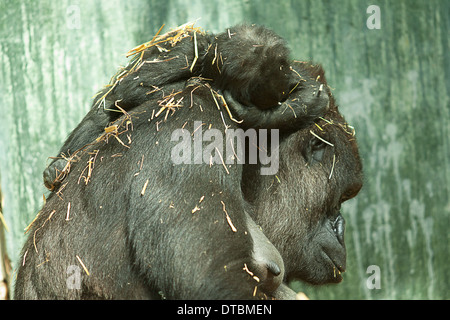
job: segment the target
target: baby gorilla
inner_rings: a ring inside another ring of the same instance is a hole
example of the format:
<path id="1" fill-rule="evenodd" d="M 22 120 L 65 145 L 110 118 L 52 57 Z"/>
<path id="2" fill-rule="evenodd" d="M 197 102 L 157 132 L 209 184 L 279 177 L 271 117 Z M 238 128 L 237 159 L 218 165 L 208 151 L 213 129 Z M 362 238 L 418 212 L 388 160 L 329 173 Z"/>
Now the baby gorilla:
<path id="1" fill-rule="evenodd" d="M 217 35 L 202 33 L 196 30 L 177 29 L 154 39 L 149 46 L 140 51 L 134 51 L 135 58 L 113 78 L 113 82 L 98 93 L 89 112 L 68 137 L 58 155 L 44 171 L 44 185 L 52 191 L 59 185 L 69 170 L 67 157 L 93 141 L 103 133 L 105 129 L 122 114 L 147 101 L 154 93 L 164 89 L 164 86 L 198 76 L 209 79 L 212 90 L 223 93 L 228 108 L 243 121 L 243 126 L 281 128 L 295 127 L 309 124 L 312 118 L 325 112 L 328 104 L 327 94 L 313 97 L 312 91 L 320 93 L 316 82 L 309 79 L 310 86 L 305 88 L 301 74 L 289 65 L 289 50 L 285 41 L 271 30 L 261 26 L 239 25 Z M 292 92 L 304 88 L 303 99 L 305 103 L 281 104 Z M 285 112 L 289 106 L 293 112 Z"/>

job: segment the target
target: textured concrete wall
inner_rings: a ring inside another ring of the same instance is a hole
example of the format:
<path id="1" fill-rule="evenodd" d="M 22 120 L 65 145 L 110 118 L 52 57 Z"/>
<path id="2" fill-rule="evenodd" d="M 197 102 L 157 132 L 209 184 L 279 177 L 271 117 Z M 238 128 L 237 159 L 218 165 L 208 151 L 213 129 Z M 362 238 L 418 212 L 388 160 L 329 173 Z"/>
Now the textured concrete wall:
<path id="1" fill-rule="evenodd" d="M 4 199 L 3 213 L 10 229 L 6 235 L 9 255 L 15 261 L 24 238 L 23 229 L 30 223 L 42 204 L 43 185 L 41 175 L 49 156 L 55 155 L 63 141 L 87 111 L 93 94 L 110 79 L 119 65 L 127 63 L 124 53 L 136 45 L 149 40 L 164 22 L 168 28 L 201 18 L 196 25 L 215 32 L 242 21 L 263 24 L 275 30 L 289 41 L 294 57 L 300 60 L 311 59 L 324 65 L 329 83 L 347 121 L 355 127 L 365 169 L 365 185 L 359 196 L 343 206 L 342 212 L 347 221 L 348 269 L 341 284 L 317 289 L 298 283 L 293 287 L 304 290 L 311 298 L 389 298 L 449 298 L 448 245 L 449 241 L 450 127 L 449 2 L 445 0 L 417 1 L 325 1 L 198 1 L 118 1 L 4 1 L 0 2 L 0 162 L 1 183 Z M 380 289 L 373 288 L 379 279 Z M 376 269 L 366 269 L 374 264 Z"/>

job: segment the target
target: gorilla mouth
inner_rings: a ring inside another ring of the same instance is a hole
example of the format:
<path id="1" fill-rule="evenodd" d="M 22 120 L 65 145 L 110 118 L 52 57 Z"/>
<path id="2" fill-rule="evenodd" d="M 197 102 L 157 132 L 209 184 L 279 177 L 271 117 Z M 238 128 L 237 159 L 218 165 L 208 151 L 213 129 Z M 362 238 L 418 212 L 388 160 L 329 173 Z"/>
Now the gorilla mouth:
<path id="1" fill-rule="evenodd" d="M 330 259 L 332 262 L 334 266 L 339 272 L 340 273 L 342 273 L 346 271 L 345 267 L 342 266 L 336 263 L 335 261 L 330 258 Z"/>
<path id="2" fill-rule="evenodd" d="M 338 279 L 336 280 L 340 281 L 342 280 L 342 276 L 341 273 L 343 273 L 346 271 L 345 266 L 343 266 L 339 263 L 338 263 L 325 252 L 324 253 L 326 257 L 327 257 L 333 268 L 333 278 Z"/>

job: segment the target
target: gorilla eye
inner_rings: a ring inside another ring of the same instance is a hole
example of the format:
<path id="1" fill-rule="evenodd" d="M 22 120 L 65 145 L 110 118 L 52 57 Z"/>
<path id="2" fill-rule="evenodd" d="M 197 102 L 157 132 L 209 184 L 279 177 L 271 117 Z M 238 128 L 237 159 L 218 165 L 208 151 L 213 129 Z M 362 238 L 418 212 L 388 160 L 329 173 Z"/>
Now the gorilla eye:
<path id="1" fill-rule="evenodd" d="M 319 139 L 313 137 L 310 141 L 303 154 L 305 158 L 306 161 L 310 163 L 319 162 L 323 161 L 324 154 L 326 147 L 326 143 L 325 143 Z"/>
<path id="2" fill-rule="evenodd" d="M 312 151 L 316 151 L 324 148 L 325 147 L 325 143 L 323 141 L 316 138 L 312 139 L 311 139 L 310 143 Z"/>

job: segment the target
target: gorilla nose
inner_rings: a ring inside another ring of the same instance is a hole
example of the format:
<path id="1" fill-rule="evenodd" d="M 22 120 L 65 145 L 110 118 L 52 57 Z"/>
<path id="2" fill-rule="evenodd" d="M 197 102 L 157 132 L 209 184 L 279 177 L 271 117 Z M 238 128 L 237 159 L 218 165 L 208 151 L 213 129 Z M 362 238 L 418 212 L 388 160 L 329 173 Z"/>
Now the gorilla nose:
<path id="1" fill-rule="evenodd" d="M 274 276 L 277 276 L 281 274 L 281 269 L 277 263 L 273 261 L 268 261 L 266 265 L 267 270 Z"/>

